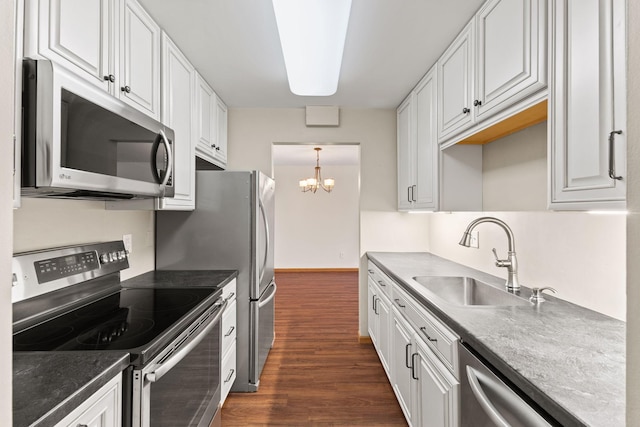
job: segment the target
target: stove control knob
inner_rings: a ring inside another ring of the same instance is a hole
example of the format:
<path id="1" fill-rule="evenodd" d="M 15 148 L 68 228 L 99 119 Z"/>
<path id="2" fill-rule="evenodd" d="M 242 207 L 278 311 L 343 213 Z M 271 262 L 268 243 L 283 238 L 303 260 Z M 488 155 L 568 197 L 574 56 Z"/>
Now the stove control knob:
<path id="1" fill-rule="evenodd" d="M 107 253 L 104 253 L 100 255 L 100 259 L 101 263 L 106 264 L 109 262 L 109 258 Z"/>

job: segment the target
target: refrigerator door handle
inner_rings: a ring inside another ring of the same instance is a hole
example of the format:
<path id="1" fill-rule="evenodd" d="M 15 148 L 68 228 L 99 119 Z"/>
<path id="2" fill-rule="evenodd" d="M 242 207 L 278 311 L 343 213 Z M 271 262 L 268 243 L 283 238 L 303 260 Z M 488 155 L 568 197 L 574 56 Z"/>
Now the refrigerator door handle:
<path id="1" fill-rule="evenodd" d="M 263 307 L 271 301 L 275 296 L 277 289 L 276 283 L 275 282 L 271 282 L 270 287 L 273 287 L 273 290 L 270 295 L 265 298 L 264 300 L 260 300 L 259 303 L 258 307 L 261 308 Z"/>
<path id="2" fill-rule="evenodd" d="M 258 283 L 261 284 L 265 273 L 265 267 L 267 263 L 269 255 L 270 239 L 270 233 L 269 226 L 265 209 L 261 199 L 259 199 L 259 207 L 261 214 L 262 220 L 264 224 L 265 228 L 265 234 L 266 238 L 264 258 L 260 267 L 259 274 L 259 279 Z"/>

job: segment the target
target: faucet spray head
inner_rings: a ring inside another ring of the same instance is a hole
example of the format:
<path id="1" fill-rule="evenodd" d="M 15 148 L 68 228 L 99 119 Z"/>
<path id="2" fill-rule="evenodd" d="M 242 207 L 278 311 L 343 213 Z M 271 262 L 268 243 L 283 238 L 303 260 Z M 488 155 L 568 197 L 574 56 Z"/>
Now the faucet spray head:
<path id="1" fill-rule="evenodd" d="M 462 236 L 461 240 L 459 241 L 459 245 L 466 247 L 470 247 L 471 245 L 471 236 L 470 232 L 466 231 L 465 231 Z"/>

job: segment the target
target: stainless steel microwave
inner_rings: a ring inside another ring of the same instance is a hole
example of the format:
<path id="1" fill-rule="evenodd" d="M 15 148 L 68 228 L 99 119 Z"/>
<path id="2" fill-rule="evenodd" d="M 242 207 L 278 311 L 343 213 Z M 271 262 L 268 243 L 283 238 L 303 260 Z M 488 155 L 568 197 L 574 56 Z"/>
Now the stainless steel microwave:
<path id="1" fill-rule="evenodd" d="M 156 197 L 170 197 L 174 195 L 174 134 L 173 130 L 129 106 L 106 92 L 51 61 L 26 59 L 23 63 L 22 159 L 22 196 L 110 200 Z"/>

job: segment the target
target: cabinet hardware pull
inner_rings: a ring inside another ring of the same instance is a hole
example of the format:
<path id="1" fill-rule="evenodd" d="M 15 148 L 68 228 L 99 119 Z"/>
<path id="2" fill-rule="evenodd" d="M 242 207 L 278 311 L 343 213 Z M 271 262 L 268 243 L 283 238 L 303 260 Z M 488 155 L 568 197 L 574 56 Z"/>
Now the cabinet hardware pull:
<path id="1" fill-rule="evenodd" d="M 416 380 L 420 379 L 415 375 L 415 366 L 416 366 L 415 362 L 414 357 L 418 355 L 418 353 L 413 353 L 411 357 L 411 377 Z"/>
<path id="2" fill-rule="evenodd" d="M 131 91 L 131 90 L 130 86 L 123 86 L 125 87 L 121 87 L 121 91 L 128 93 L 132 92 Z"/>
<path id="3" fill-rule="evenodd" d="M 409 350 L 411 346 L 411 343 L 407 343 L 405 347 L 405 364 L 407 368 L 412 369 L 412 366 L 410 365 L 409 356 Z"/>
<path id="4" fill-rule="evenodd" d="M 227 377 L 224 382 L 226 383 L 230 381 L 234 374 L 235 370 L 233 369 L 231 369 Z"/>
<path id="5" fill-rule="evenodd" d="M 412 185 L 411 190 L 412 197 L 412 201 L 415 202 L 416 200 L 415 195 L 415 191 L 417 187 L 416 185 Z"/>
<path id="6" fill-rule="evenodd" d="M 233 332 L 235 328 L 235 326 L 231 326 L 229 330 L 225 335 L 225 337 L 226 337 L 230 336 Z"/>
<path id="7" fill-rule="evenodd" d="M 481 106 L 482 105 L 482 101 L 478 100 L 474 100 L 474 104 L 473 105 L 477 107 L 477 106 Z"/>
<path id="8" fill-rule="evenodd" d="M 425 335 L 430 342 L 437 342 L 437 339 L 432 338 L 427 334 L 426 329 L 425 327 L 420 327 L 420 331 Z"/>
<path id="9" fill-rule="evenodd" d="M 372 307 L 375 314 L 377 315 L 379 314 L 377 310 L 377 296 L 375 295 L 373 295 L 372 300 Z"/>
<path id="10" fill-rule="evenodd" d="M 235 293 L 233 292 L 231 292 L 226 299 L 228 301 L 232 299 L 235 295 Z"/>
<path id="11" fill-rule="evenodd" d="M 382 281 L 381 280 L 377 282 L 381 285 L 379 286 L 386 287 L 386 284 Z"/>
<path id="12" fill-rule="evenodd" d="M 370 269 L 368 269 L 368 271 L 370 274 L 374 274 L 374 270 Z"/>
<path id="13" fill-rule="evenodd" d="M 397 299 L 394 299 L 394 300 L 400 308 L 405 308 L 406 306 L 401 304 L 399 299 L 395 298 Z"/>
<path id="14" fill-rule="evenodd" d="M 462 111 L 463 114 L 466 114 L 470 112 L 472 110 L 468 109 L 470 108 L 464 107 Z"/>
<path id="15" fill-rule="evenodd" d="M 108 74 L 110 75 L 103 76 L 104 81 L 115 82 L 115 76 L 112 74 Z"/>
<path id="16" fill-rule="evenodd" d="M 409 202 L 413 201 L 411 199 L 411 186 L 408 186 L 407 189 L 407 201 Z"/>
<path id="17" fill-rule="evenodd" d="M 621 176 L 617 176 L 615 170 L 615 150 L 614 148 L 615 134 L 622 134 L 622 130 L 619 130 L 610 132 L 609 137 L 609 177 L 614 180 L 621 180 L 624 178 Z"/>

